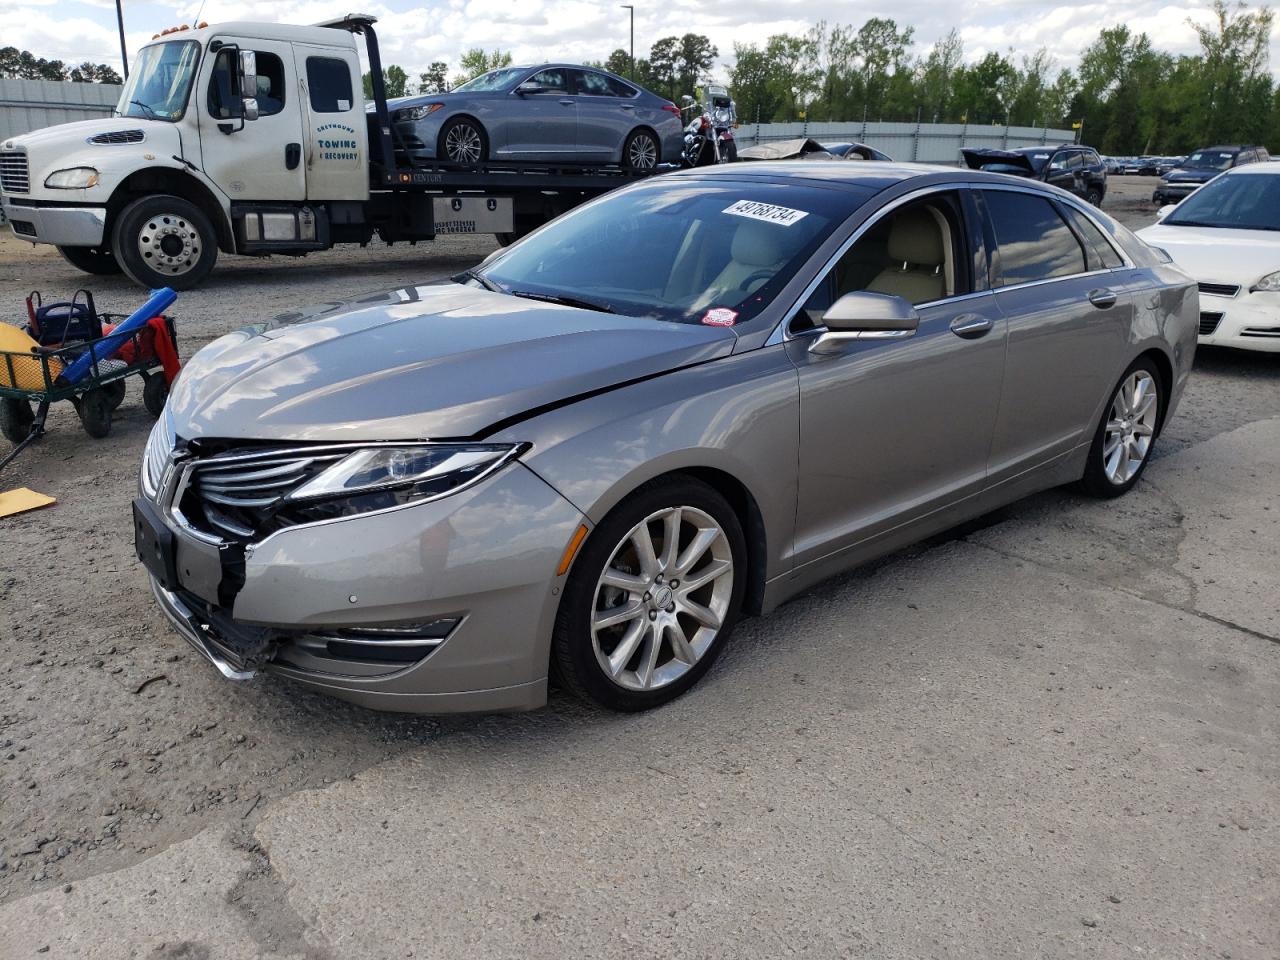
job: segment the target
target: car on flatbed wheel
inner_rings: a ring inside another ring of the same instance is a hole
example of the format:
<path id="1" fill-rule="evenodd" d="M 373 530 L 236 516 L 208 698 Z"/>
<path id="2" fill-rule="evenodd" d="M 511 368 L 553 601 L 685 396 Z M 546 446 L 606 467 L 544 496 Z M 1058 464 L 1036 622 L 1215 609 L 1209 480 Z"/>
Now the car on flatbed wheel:
<path id="1" fill-rule="evenodd" d="M 1193 280 L 1090 204 L 1048 185 L 937 165 L 779 162 L 715 165 L 647 179 L 580 206 L 450 281 L 299 311 L 218 339 L 191 358 L 147 444 L 134 511 L 135 542 L 161 609 L 187 641 L 227 677 L 245 679 L 262 669 L 373 708 L 425 712 L 534 709 L 546 702 L 549 675 L 591 703 L 626 712 L 656 707 L 692 688 L 724 649 L 740 615 L 765 613 L 821 580 L 1039 490 L 1074 482 L 1096 497 L 1119 497 L 1137 484 L 1189 377 L 1196 345 L 1197 297 Z"/>

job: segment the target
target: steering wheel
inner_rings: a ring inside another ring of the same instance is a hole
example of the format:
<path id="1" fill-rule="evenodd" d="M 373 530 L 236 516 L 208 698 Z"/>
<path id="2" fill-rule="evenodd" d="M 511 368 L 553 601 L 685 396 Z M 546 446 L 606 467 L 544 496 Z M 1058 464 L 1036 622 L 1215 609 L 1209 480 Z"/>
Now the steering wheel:
<path id="1" fill-rule="evenodd" d="M 754 289 L 751 285 L 758 280 L 766 282 L 774 277 L 775 271 L 767 269 L 762 269 L 754 272 L 747 277 L 740 283 L 738 288 L 749 294 L 754 292 Z"/>

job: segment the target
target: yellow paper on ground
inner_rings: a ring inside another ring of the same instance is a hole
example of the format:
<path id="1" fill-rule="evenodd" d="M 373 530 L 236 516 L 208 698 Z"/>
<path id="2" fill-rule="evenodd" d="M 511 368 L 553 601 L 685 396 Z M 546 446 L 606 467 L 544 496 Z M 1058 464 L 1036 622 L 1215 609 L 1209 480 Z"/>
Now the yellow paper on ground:
<path id="1" fill-rule="evenodd" d="M 45 390 L 45 383 L 41 356 L 37 355 L 38 343 L 18 327 L 5 323 L 0 323 L 0 353 L 13 354 L 9 357 L 0 356 L 0 386 L 29 390 Z M 55 377 L 63 370 L 63 364 L 58 359 L 50 359 L 49 364 L 51 377 Z M 12 378 L 10 374 L 10 365 L 12 365 Z"/>
<path id="2" fill-rule="evenodd" d="M 0 493 L 0 518 L 35 509 L 55 503 L 56 499 L 50 496 L 38 493 L 27 488 L 20 488 Z"/>

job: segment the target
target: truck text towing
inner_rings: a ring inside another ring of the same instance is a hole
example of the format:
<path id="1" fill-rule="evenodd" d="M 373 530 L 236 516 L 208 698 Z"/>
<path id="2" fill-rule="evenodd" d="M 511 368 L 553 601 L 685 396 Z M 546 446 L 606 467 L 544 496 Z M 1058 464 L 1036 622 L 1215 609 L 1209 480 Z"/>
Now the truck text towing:
<path id="1" fill-rule="evenodd" d="M 355 14 L 313 26 L 243 22 L 168 31 L 141 49 L 112 117 L 58 125 L 6 140 L 0 146 L 0 202 L 17 238 L 55 245 L 71 264 L 93 275 L 123 272 L 147 288 L 192 289 L 209 274 L 220 252 L 245 255 L 302 255 L 338 244 L 430 240 L 440 234 L 493 233 L 505 244 L 582 202 L 653 172 L 600 163 L 530 163 L 482 160 L 474 166 L 413 166 L 395 144 L 372 15 Z M 372 109 L 366 107 L 355 34 L 365 37 L 373 88 Z"/>

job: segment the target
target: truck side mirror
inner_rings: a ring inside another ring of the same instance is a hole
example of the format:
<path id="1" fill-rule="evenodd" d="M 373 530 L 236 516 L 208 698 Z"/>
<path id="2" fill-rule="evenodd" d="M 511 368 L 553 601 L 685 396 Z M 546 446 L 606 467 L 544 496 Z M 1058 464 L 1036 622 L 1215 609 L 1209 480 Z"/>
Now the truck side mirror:
<path id="1" fill-rule="evenodd" d="M 255 99 L 258 93 L 256 63 L 256 55 L 254 51 L 248 50 L 239 50 L 239 84 L 240 96 L 245 99 Z"/>

